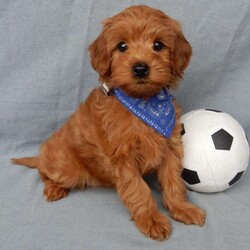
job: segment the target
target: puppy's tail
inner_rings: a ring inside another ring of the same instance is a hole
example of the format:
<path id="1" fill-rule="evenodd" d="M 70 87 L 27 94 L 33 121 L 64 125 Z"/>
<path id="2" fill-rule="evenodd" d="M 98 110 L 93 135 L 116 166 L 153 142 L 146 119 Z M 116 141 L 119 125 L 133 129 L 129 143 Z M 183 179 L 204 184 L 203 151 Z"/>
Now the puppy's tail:
<path id="1" fill-rule="evenodd" d="M 38 168 L 39 161 L 37 157 L 25 157 L 23 158 L 15 158 L 11 159 L 11 161 L 13 164 L 22 165 L 26 166 L 30 168 Z"/>

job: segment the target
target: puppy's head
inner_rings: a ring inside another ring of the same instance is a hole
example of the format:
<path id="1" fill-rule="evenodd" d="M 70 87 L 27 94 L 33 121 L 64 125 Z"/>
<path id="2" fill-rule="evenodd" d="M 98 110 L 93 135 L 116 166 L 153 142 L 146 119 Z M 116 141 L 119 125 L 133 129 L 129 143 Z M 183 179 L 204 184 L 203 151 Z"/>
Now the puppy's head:
<path id="1" fill-rule="evenodd" d="M 174 88 L 181 77 L 190 60 L 192 50 L 190 45 L 185 38 L 181 30 L 179 23 L 158 10 L 145 6 L 134 6 L 126 9 L 117 15 L 104 21 L 103 29 L 101 33 L 93 43 L 89 46 L 92 66 L 99 73 L 101 81 L 106 83 L 110 88 L 120 87 L 127 93 L 135 97 L 148 97 L 156 93 L 163 87 L 169 87 Z"/>

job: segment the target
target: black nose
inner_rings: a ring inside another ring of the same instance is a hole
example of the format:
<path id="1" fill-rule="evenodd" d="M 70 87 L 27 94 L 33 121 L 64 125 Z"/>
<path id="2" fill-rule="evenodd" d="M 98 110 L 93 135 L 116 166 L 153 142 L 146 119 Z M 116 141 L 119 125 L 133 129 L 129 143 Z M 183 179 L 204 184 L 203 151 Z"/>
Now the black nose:
<path id="1" fill-rule="evenodd" d="M 144 77 L 148 75 L 149 71 L 149 66 L 145 63 L 138 63 L 134 65 L 132 69 L 132 72 L 135 77 L 143 78 Z"/>

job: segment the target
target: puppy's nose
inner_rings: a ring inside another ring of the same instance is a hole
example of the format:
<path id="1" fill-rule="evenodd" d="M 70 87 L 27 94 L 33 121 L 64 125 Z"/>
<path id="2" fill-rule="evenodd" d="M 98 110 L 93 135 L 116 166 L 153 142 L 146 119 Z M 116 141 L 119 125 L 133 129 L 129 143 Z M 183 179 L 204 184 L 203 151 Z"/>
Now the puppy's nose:
<path id="1" fill-rule="evenodd" d="M 148 75 L 149 73 L 149 66 L 145 63 L 138 63 L 134 65 L 132 69 L 133 75 L 136 77 L 142 78 Z"/>

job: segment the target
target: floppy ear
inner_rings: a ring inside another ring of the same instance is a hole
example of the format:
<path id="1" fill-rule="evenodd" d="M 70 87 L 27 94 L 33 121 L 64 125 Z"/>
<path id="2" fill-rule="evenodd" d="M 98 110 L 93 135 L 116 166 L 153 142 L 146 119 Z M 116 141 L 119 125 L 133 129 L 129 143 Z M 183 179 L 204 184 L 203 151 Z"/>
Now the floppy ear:
<path id="1" fill-rule="evenodd" d="M 176 21 L 172 19 L 170 23 L 172 30 L 175 34 L 174 44 L 172 52 L 172 82 L 174 83 L 178 81 L 182 76 L 184 70 L 185 70 L 189 63 L 192 53 L 192 48 L 188 41 L 186 39 L 181 29 L 180 24 Z"/>
<path id="2" fill-rule="evenodd" d="M 90 56 L 91 60 L 92 67 L 98 72 L 101 77 L 105 77 L 109 72 L 110 66 L 110 62 L 111 56 L 109 50 L 108 52 L 107 36 L 107 32 L 109 28 L 111 23 L 108 18 L 103 24 L 103 29 L 99 36 L 97 38 L 89 47 Z"/>
<path id="3" fill-rule="evenodd" d="M 173 70 L 177 77 L 181 77 L 181 76 L 188 65 L 192 54 L 192 49 L 189 43 L 184 36 L 181 30 L 179 30 L 176 34 L 176 40 L 175 38 L 174 48 L 172 56 L 173 64 L 174 67 Z"/>

